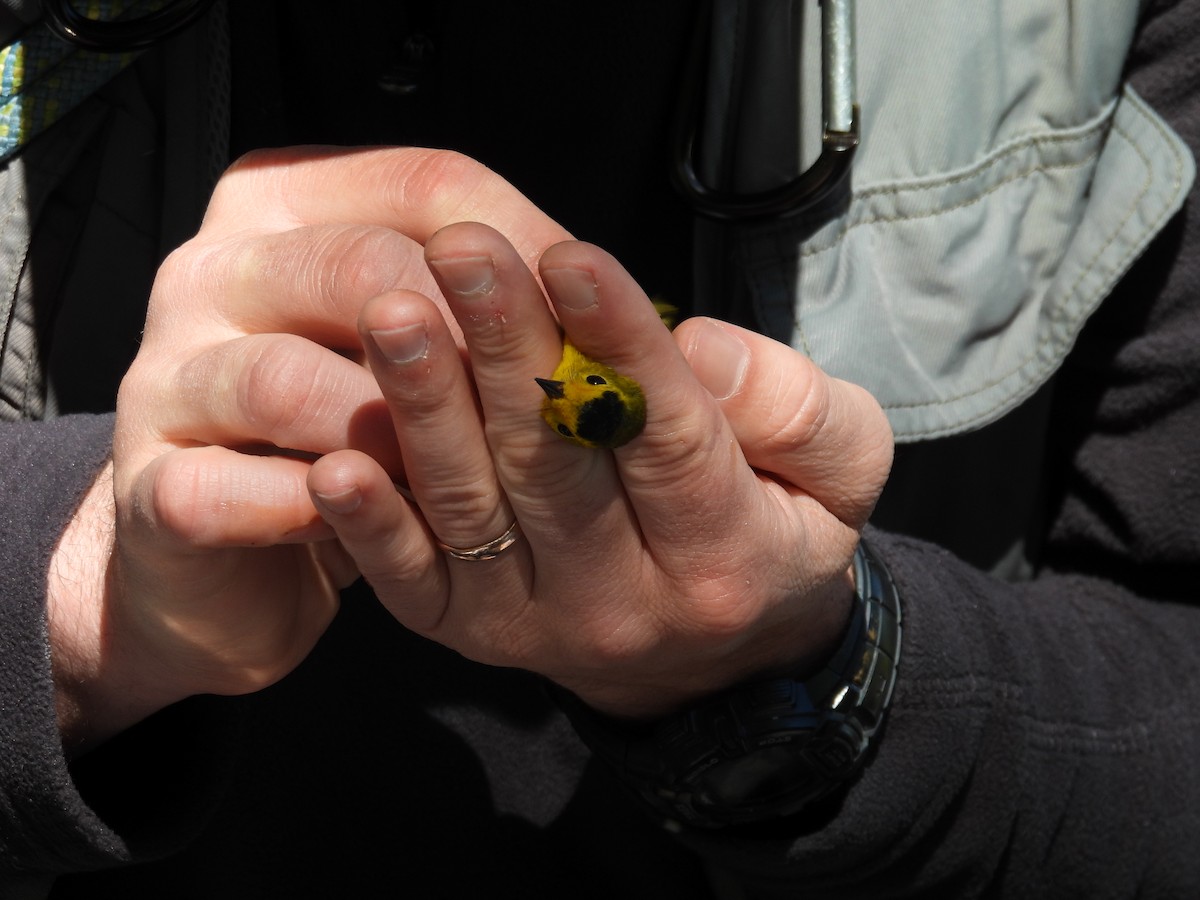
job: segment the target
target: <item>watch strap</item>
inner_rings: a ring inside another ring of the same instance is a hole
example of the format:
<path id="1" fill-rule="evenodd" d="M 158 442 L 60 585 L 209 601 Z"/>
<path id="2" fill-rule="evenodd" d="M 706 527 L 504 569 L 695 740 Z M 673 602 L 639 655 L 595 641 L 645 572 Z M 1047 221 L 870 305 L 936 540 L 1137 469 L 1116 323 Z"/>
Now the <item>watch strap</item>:
<path id="1" fill-rule="evenodd" d="M 665 822 L 710 827 L 758 823 L 793 814 L 844 784 L 862 766 L 890 703 L 900 656 L 901 622 L 899 595 L 885 565 L 863 542 L 854 554 L 855 605 L 846 632 L 836 651 L 821 670 L 804 678 L 774 677 L 737 685 L 652 724 L 628 724 L 600 715 L 563 688 L 552 691 L 583 740 Z"/>

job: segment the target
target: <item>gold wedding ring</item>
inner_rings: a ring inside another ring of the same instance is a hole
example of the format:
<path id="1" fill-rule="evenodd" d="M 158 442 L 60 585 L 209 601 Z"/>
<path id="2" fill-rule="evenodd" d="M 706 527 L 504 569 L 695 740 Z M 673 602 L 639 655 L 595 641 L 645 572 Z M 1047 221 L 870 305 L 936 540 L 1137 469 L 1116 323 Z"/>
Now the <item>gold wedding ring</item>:
<path id="1" fill-rule="evenodd" d="M 452 547 L 440 541 L 436 541 L 438 547 L 444 552 L 457 559 L 468 561 L 481 561 L 493 559 L 515 543 L 520 536 L 519 522 L 515 521 L 502 535 L 493 540 L 475 547 L 465 548 Z"/>

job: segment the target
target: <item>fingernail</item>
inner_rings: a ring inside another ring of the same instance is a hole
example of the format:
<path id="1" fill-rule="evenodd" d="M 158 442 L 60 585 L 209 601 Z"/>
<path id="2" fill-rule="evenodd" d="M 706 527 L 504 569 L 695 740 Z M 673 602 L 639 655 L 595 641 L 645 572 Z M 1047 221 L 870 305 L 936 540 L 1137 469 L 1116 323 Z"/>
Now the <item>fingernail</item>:
<path id="1" fill-rule="evenodd" d="M 370 332 L 372 339 L 383 356 L 393 364 L 406 364 L 426 356 L 428 349 L 428 335 L 426 326 L 423 322 L 392 329 L 374 330 Z"/>
<path id="2" fill-rule="evenodd" d="M 361 494 L 357 487 L 353 486 L 341 491 L 330 493 L 325 493 L 318 491 L 314 491 L 315 496 L 319 503 L 332 513 L 339 515 L 348 515 L 354 512 L 361 506 L 362 500 Z"/>
<path id="3" fill-rule="evenodd" d="M 693 340 L 688 356 L 699 380 L 715 399 L 722 400 L 733 396 L 741 387 L 749 365 L 750 350 L 736 335 L 712 321 L 702 323 Z"/>
<path id="4" fill-rule="evenodd" d="M 542 277 L 556 304 L 567 309 L 579 311 L 598 305 L 598 287 L 593 274 L 588 271 L 572 268 L 542 270 Z"/>
<path id="5" fill-rule="evenodd" d="M 464 296 L 487 294 L 492 290 L 495 277 L 494 261 L 489 257 L 463 257 L 429 260 L 428 264 L 438 276 L 443 286 L 457 294 Z"/>

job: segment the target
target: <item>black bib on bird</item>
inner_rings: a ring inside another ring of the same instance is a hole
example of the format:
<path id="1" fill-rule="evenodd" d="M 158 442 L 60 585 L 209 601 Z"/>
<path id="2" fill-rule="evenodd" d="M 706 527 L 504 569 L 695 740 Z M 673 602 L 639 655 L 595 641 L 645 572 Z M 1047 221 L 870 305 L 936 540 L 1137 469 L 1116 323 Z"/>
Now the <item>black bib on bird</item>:
<path id="1" fill-rule="evenodd" d="M 582 439 L 599 444 L 608 444 L 625 421 L 626 411 L 617 393 L 613 391 L 606 391 L 598 397 L 586 402 L 581 406 L 577 424 L 576 433 Z"/>

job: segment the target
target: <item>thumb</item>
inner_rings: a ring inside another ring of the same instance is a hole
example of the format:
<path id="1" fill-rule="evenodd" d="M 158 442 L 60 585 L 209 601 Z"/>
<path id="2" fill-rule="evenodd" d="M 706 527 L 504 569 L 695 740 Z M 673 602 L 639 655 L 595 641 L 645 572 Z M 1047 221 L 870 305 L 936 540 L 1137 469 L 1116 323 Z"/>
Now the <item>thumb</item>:
<path id="1" fill-rule="evenodd" d="M 731 426 L 750 465 L 789 482 L 804 490 L 842 521 L 858 530 L 866 522 L 890 471 L 893 447 L 891 429 L 877 401 L 861 387 L 829 376 L 808 358 L 786 345 L 733 325 L 701 317 L 688 320 L 675 329 L 676 339 L 701 384 L 714 396 Z"/>

